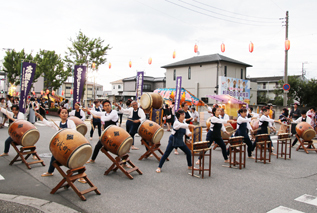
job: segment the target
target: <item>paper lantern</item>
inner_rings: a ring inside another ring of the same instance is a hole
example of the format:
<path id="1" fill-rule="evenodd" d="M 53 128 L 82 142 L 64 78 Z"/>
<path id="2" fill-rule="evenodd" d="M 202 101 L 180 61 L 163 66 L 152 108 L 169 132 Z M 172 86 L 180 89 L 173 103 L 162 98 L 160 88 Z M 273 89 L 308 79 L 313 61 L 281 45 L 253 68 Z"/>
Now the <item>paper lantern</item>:
<path id="1" fill-rule="evenodd" d="M 61 94 L 62 94 L 63 97 L 64 95 L 64 91 L 63 89 Z"/>
<path id="2" fill-rule="evenodd" d="M 35 91 L 32 92 L 33 96 L 35 96 Z"/>
<path id="3" fill-rule="evenodd" d="M 225 52 L 225 44 L 223 42 L 221 45 L 221 52 Z"/>
<path id="4" fill-rule="evenodd" d="M 70 90 L 70 94 L 72 95 L 73 94 L 73 90 L 71 88 Z"/>
<path id="5" fill-rule="evenodd" d="M 19 92 L 16 92 L 17 97 L 19 94 Z"/>
<path id="6" fill-rule="evenodd" d="M 131 69 L 132 65 L 132 62 L 130 60 L 129 62 L 129 66 Z"/>
<path id="7" fill-rule="evenodd" d="M 92 68 L 95 69 L 96 65 L 93 61 L 92 66 Z"/>
<path id="8" fill-rule="evenodd" d="M 49 90 L 47 88 L 46 93 L 47 94 L 49 94 Z"/>
<path id="9" fill-rule="evenodd" d="M 16 92 L 13 92 L 13 96 L 16 96 Z"/>
<path id="10" fill-rule="evenodd" d="M 252 53 L 254 49 L 254 44 L 251 42 L 250 41 L 249 48 L 249 52 Z"/>
<path id="11" fill-rule="evenodd" d="M 41 95 L 45 94 L 44 93 L 44 91 L 41 91 Z"/>
<path id="12" fill-rule="evenodd" d="M 194 47 L 194 52 L 197 53 L 198 49 L 198 47 L 196 43 Z"/>
<path id="13" fill-rule="evenodd" d="M 289 40 L 285 40 L 285 50 L 289 50 L 290 48 L 290 41 Z"/>
<path id="14" fill-rule="evenodd" d="M 152 62 L 152 60 L 151 56 L 148 60 L 148 62 L 151 66 Z"/>
<path id="15" fill-rule="evenodd" d="M 52 95 L 54 96 L 55 95 L 55 91 L 52 91 Z"/>
<path id="16" fill-rule="evenodd" d="M 109 61 L 109 69 L 111 69 L 111 63 Z"/>
<path id="17" fill-rule="evenodd" d="M 175 59 L 176 55 L 176 51 L 174 51 L 173 54 L 173 59 Z"/>

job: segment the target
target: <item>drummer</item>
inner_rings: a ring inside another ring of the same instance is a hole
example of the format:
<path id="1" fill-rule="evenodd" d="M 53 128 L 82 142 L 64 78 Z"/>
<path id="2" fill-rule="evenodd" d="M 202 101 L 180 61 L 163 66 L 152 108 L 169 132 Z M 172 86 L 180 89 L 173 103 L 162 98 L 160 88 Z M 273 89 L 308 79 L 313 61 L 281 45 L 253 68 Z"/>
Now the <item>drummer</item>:
<path id="1" fill-rule="evenodd" d="M 307 111 L 306 110 L 302 110 L 301 113 L 301 117 L 300 117 L 294 121 L 294 119 L 292 123 L 299 124 L 297 123 L 303 122 L 307 122 L 309 125 L 311 122 L 311 118 L 307 116 L 306 115 Z M 293 147 L 295 146 L 298 140 L 296 136 L 292 144 L 292 148 Z"/>
<path id="2" fill-rule="evenodd" d="M 35 114 L 45 125 L 50 127 L 58 131 L 58 130 L 62 129 L 67 128 L 71 129 L 76 130 L 76 126 L 74 122 L 72 120 L 68 120 L 68 111 L 65 107 L 61 107 L 58 111 L 58 114 L 61 119 L 61 121 L 51 122 L 53 121 L 48 121 L 42 117 L 43 116 L 38 113 L 35 113 Z M 43 177 L 52 176 L 55 169 L 54 165 L 53 167 L 53 162 L 56 160 L 54 156 L 52 155 L 48 172 L 42 174 L 41 176 Z M 80 178 L 78 181 L 82 183 L 86 183 L 85 179 L 84 178 Z"/>
<path id="3" fill-rule="evenodd" d="M 249 137 L 247 129 L 251 132 L 252 132 L 252 129 L 250 124 L 251 120 L 251 118 L 247 118 L 247 109 L 243 108 L 244 109 L 240 109 L 238 112 L 240 115 L 237 120 L 237 130 L 235 134 L 235 136 L 243 136 L 244 138 L 244 142 L 247 144 L 248 158 L 253 158 L 254 160 L 254 157 L 252 157 L 252 143 Z"/>
<path id="4" fill-rule="evenodd" d="M 97 126 L 98 128 L 98 134 L 100 138 L 101 134 L 101 120 L 97 118 L 92 117 L 92 122 L 90 134 L 90 140 L 92 140 L 93 135 L 95 127 Z M 92 111 L 101 112 L 102 110 L 100 105 L 100 101 L 99 100 L 95 100 L 94 102 L 94 106 L 92 110 Z"/>
<path id="5" fill-rule="evenodd" d="M 143 109 L 142 109 L 138 107 L 138 103 L 135 101 L 131 102 L 132 108 L 124 109 L 120 106 L 117 103 L 116 105 L 120 111 L 124 114 L 129 114 L 128 119 L 130 122 L 128 123 L 127 121 L 127 128 L 128 132 L 131 136 L 133 139 L 133 144 L 131 148 L 132 150 L 136 150 L 140 149 L 136 147 L 134 145 L 134 136 L 137 132 L 138 128 L 142 122 L 144 122 L 146 119 L 145 113 L 144 113 Z"/>
<path id="6" fill-rule="evenodd" d="M 282 124 L 280 126 L 280 130 L 279 128 L 278 134 L 287 133 L 287 128 L 289 124 L 289 117 L 288 119 L 289 114 L 289 110 L 287 108 L 283 108 L 282 111 L 281 115 L 279 116 L 279 120 L 280 122 L 278 123 Z"/>
<path id="7" fill-rule="evenodd" d="M 6 115 L 9 119 L 9 123 L 11 124 L 13 122 L 17 119 L 18 120 L 24 120 L 24 114 L 21 112 L 19 112 L 19 106 L 17 105 L 13 105 L 11 108 L 12 112 L 8 111 L 5 109 L 1 107 L 0 108 L 1 112 Z M 11 142 L 13 142 L 13 139 L 9 136 L 6 140 L 5 142 L 4 153 L 0 155 L 1 156 L 8 156 L 8 154 L 10 147 Z"/>
<path id="8" fill-rule="evenodd" d="M 103 122 L 104 122 L 104 129 L 111 125 L 116 125 L 118 120 L 118 115 L 116 110 L 112 110 L 112 106 L 110 101 L 109 100 L 105 100 L 102 104 L 105 111 L 101 112 L 95 111 L 91 111 L 88 109 L 82 109 L 85 111 L 90 112 L 93 116 L 94 118 L 99 119 Z M 102 147 L 103 146 L 100 139 L 99 140 L 94 149 L 94 151 L 91 160 L 90 160 L 86 163 L 94 163 L 99 151 Z"/>
<path id="9" fill-rule="evenodd" d="M 181 105 L 181 107 L 184 111 L 185 115 L 185 123 L 190 124 L 193 120 L 193 118 L 190 111 L 188 110 L 189 108 L 188 104 L 185 102 L 184 101 Z M 178 155 L 179 154 L 177 150 L 177 148 L 176 146 L 174 153 L 174 154 Z M 190 136 L 189 138 L 186 134 L 185 136 L 185 140 L 187 140 L 185 141 L 190 140 Z"/>
<path id="10" fill-rule="evenodd" d="M 82 120 L 83 121 L 85 121 L 86 117 L 85 119 L 85 114 L 83 110 L 80 109 L 80 105 L 81 106 L 79 102 L 76 102 L 75 105 L 75 109 L 70 112 L 69 115 L 70 116 L 74 116 Z"/>
<path id="11" fill-rule="evenodd" d="M 191 132 L 190 132 L 189 128 L 194 128 L 195 126 L 191 124 L 188 124 L 184 122 L 185 118 L 185 111 L 181 109 L 179 109 L 176 113 L 177 121 L 176 119 L 174 123 L 172 132 L 169 138 L 168 145 L 165 152 L 162 157 L 159 164 L 158 168 L 156 170 L 157 173 L 160 173 L 163 165 L 165 161 L 168 157 L 174 148 L 180 148 L 186 155 L 187 159 L 188 169 L 192 169 L 191 154 L 191 152 L 184 142 L 184 135 L 191 136 Z"/>

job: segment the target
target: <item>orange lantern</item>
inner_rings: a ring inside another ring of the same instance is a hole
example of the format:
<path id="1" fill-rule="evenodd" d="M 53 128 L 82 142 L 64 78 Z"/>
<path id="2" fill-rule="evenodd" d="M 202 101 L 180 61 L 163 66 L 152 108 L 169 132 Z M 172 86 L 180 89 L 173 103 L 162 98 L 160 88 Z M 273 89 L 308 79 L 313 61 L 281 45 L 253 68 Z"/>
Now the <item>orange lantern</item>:
<path id="1" fill-rule="evenodd" d="M 52 95 L 54 96 L 55 95 L 55 91 L 52 91 Z"/>
<path id="2" fill-rule="evenodd" d="M 173 90 L 170 95 L 170 97 L 173 101 L 175 95 Z"/>
<path id="3" fill-rule="evenodd" d="M 130 59 L 129 64 L 130 69 L 132 67 L 132 63 Z"/>
<path id="4" fill-rule="evenodd" d="M 44 91 L 41 91 L 41 95 L 45 94 L 44 93 Z"/>
<path id="5" fill-rule="evenodd" d="M 194 52 L 197 53 L 198 49 L 198 47 L 196 43 L 194 47 Z"/>
<path id="6" fill-rule="evenodd" d="M 151 66 L 152 62 L 152 60 L 151 56 L 148 60 L 148 62 Z"/>
<path id="7" fill-rule="evenodd" d="M 254 49 L 254 44 L 251 42 L 250 41 L 249 48 L 249 52 L 252 53 Z"/>
<path id="8" fill-rule="evenodd" d="M 72 95 L 73 94 L 73 90 L 71 88 L 70 90 L 70 94 Z"/>
<path id="9" fill-rule="evenodd" d="M 290 41 L 289 40 L 285 40 L 285 50 L 289 50 L 290 48 Z"/>
<path id="10" fill-rule="evenodd" d="M 174 51 L 173 54 L 173 59 L 175 59 L 176 55 L 176 51 Z"/>
<path id="11" fill-rule="evenodd" d="M 93 61 L 92 66 L 92 68 L 95 69 L 96 65 Z"/>
<path id="12" fill-rule="evenodd" d="M 111 67 L 111 63 L 109 61 L 109 70 Z"/>
<path id="13" fill-rule="evenodd" d="M 61 94 L 62 94 L 63 97 L 64 95 L 64 91 L 63 89 Z"/>
<path id="14" fill-rule="evenodd" d="M 33 96 L 35 96 L 35 91 L 32 92 Z"/>
<path id="15" fill-rule="evenodd" d="M 13 92 L 13 96 L 16 96 L 16 92 Z"/>
<path id="16" fill-rule="evenodd" d="M 221 52 L 225 52 L 225 44 L 223 42 L 221 45 Z"/>
<path id="17" fill-rule="evenodd" d="M 47 88 L 46 93 L 47 94 L 49 94 L 49 90 Z"/>

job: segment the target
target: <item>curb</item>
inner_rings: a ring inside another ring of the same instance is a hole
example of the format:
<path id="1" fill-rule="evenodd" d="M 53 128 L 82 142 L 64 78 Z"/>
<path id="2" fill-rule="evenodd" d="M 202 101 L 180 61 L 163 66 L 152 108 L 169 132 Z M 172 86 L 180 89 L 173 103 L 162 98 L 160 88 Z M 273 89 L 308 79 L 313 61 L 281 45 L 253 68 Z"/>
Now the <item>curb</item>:
<path id="1" fill-rule="evenodd" d="M 26 196 L 15 195 L 7 194 L 1 194 L 0 192 L 0 200 L 17 203 L 25 206 L 29 206 L 37 209 L 46 213 L 53 212 L 61 212 L 67 213 L 69 212 L 76 213 L 79 212 L 75 210 L 60 204 L 46 200 L 40 199 L 35 198 Z"/>

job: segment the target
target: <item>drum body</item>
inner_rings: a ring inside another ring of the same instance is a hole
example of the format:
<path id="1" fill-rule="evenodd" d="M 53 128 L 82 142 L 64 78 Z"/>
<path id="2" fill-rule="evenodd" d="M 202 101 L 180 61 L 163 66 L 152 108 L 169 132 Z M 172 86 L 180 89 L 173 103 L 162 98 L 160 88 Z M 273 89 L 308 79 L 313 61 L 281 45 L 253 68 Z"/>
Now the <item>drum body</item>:
<path id="1" fill-rule="evenodd" d="M 234 129 L 231 124 L 227 123 L 223 124 L 225 127 L 227 132 L 229 132 L 229 133 L 234 131 Z M 221 132 L 221 135 L 222 139 L 227 140 L 229 139 L 231 135 L 229 135 L 223 132 Z"/>
<path id="2" fill-rule="evenodd" d="M 210 121 L 212 117 L 211 117 L 207 119 L 206 122 L 206 127 L 209 131 L 210 128 L 210 124 L 211 125 Z"/>
<path id="3" fill-rule="evenodd" d="M 229 139 L 229 143 L 232 145 L 238 145 L 243 143 L 243 141 L 244 137 L 242 136 L 238 136 L 234 137 L 230 137 Z"/>
<path id="4" fill-rule="evenodd" d="M 142 122 L 138 129 L 138 134 L 144 139 L 149 142 L 151 142 L 155 144 L 158 144 L 163 136 L 164 132 L 163 128 L 161 126 L 154 122 L 149 120 L 145 120 L 147 121 Z"/>
<path id="5" fill-rule="evenodd" d="M 163 99 L 161 95 L 156 93 L 145 93 L 141 96 L 140 103 L 141 107 L 144 109 L 149 109 L 153 107 L 153 108 L 158 109 L 162 107 L 163 103 Z"/>
<path id="6" fill-rule="evenodd" d="M 298 124 L 297 124 L 296 128 L 296 132 L 299 136 L 300 137 L 304 139 L 306 141 L 310 141 L 315 137 L 315 133 L 316 134 L 314 130 L 310 124 L 306 122 L 302 122 Z"/>
<path id="7" fill-rule="evenodd" d="M 85 136 L 87 132 L 87 128 L 88 129 L 86 124 L 83 122 L 85 121 L 83 121 L 77 117 L 73 116 L 69 117 L 68 119 L 73 121 L 74 122 L 76 126 L 76 130 L 81 133 L 81 134 Z"/>
<path id="8" fill-rule="evenodd" d="M 278 134 L 278 139 L 282 139 L 289 138 L 290 137 L 289 133 L 280 133 L 282 134 Z"/>
<path id="9" fill-rule="evenodd" d="M 63 165 L 71 169 L 80 167 L 84 165 L 91 156 L 92 152 L 92 148 L 90 144 L 87 140 L 82 134 L 75 130 L 71 129 L 62 129 L 55 134 L 51 140 L 50 145 L 50 150 L 57 161 Z"/>
<path id="10" fill-rule="evenodd" d="M 259 142 L 266 141 L 270 141 L 269 134 L 258 134 L 260 135 L 256 135 L 256 141 Z"/>
<path id="11" fill-rule="evenodd" d="M 208 141 L 199 141 L 201 142 L 197 142 L 193 143 L 193 147 L 192 149 L 194 150 L 205 149 L 210 147 L 210 142 Z"/>
<path id="12" fill-rule="evenodd" d="M 252 129 L 255 130 L 260 128 L 259 123 L 259 119 L 252 119 L 250 124 Z M 270 127 L 267 127 L 268 134 L 270 134 L 271 130 Z M 253 134 L 257 134 L 258 131 L 257 131 Z"/>
<path id="13" fill-rule="evenodd" d="M 36 127 L 31 123 L 27 121 L 23 120 L 15 120 L 10 126 L 8 130 L 8 133 L 15 143 L 16 143 L 23 146 L 33 146 L 38 140 L 40 136 L 40 134 Z"/>
<path id="14" fill-rule="evenodd" d="M 100 140 L 106 150 L 110 151 L 110 152 L 119 156 L 126 154 L 130 149 L 131 145 L 132 147 L 133 140 L 129 133 L 123 129 L 114 125 L 109 125 L 102 133 Z"/>

